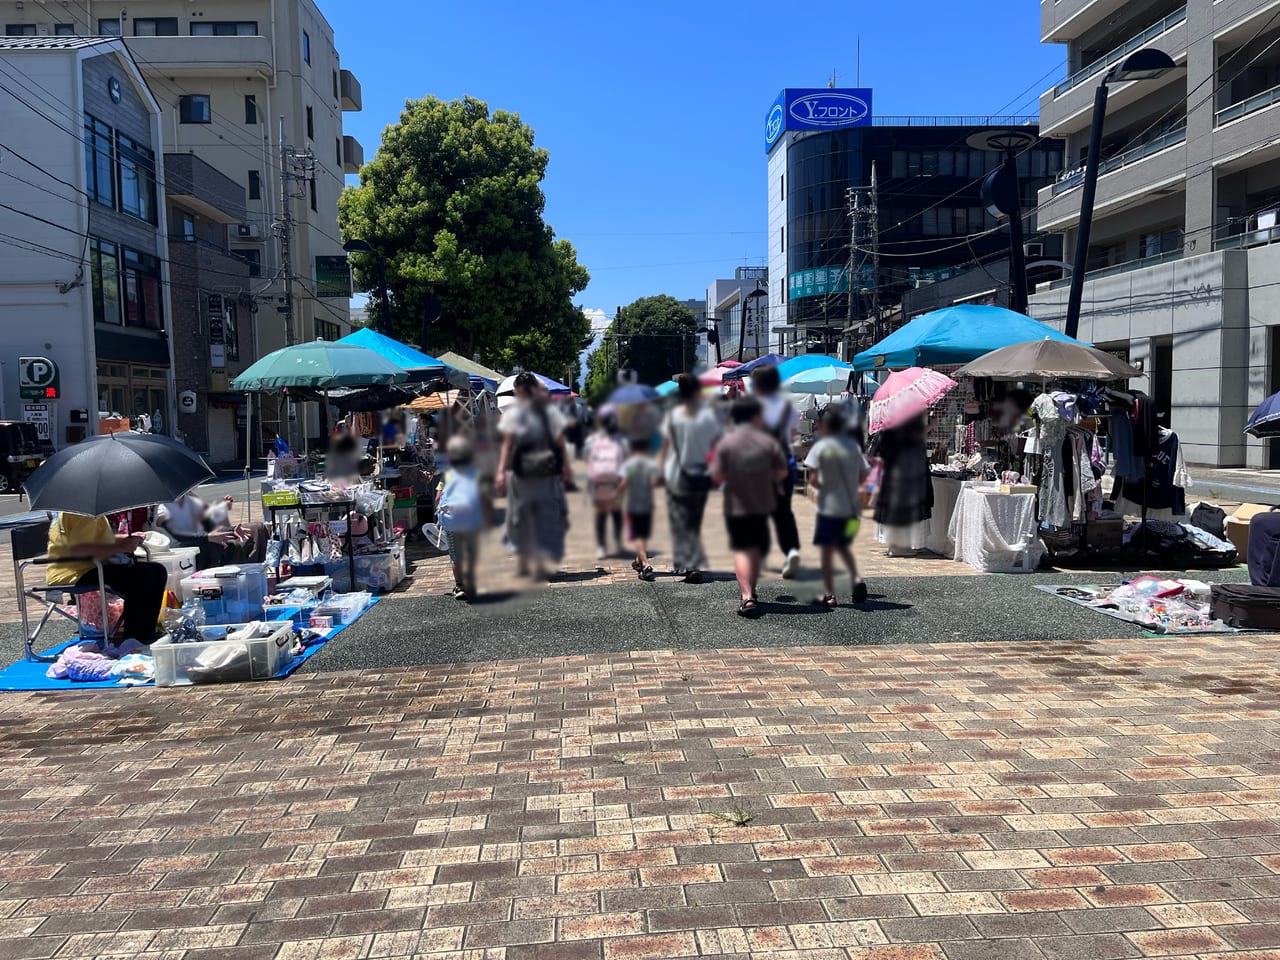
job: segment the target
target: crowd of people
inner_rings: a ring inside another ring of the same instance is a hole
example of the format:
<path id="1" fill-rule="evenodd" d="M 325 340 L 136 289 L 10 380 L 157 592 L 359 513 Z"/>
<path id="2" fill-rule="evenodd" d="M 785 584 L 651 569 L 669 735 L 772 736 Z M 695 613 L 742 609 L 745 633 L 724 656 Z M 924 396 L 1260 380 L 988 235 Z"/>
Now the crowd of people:
<path id="1" fill-rule="evenodd" d="M 647 582 L 657 578 L 650 556 L 657 489 L 665 489 L 673 574 L 691 585 L 706 581 L 708 562 L 701 532 L 711 490 L 720 488 L 740 599 L 738 614 L 750 618 L 759 614 L 758 585 L 763 564 L 775 538 L 782 554 L 781 576 L 793 579 L 799 572 L 801 540 L 792 504 L 798 474 L 794 448 L 800 415 L 793 400 L 782 390 L 776 367 L 762 367 L 752 373 L 751 391 L 726 404 L 708 404 L 697 376 L 677 375 L 675 404 L 660 420 L 648 406 L 596 411 L 594 427 L 581 445 L 586 467 L 585 493 L 592 506 L 597 559 L 622 552 L 624 541 L 630 541 L 636 577 Z M 569 514 L 568 496 L 574 487 L 575 420 L 553 401 L 533 373 L 516 378 L 514 401 L 497 424 L 501 442 L 495 479 L 496 493 L 507 495 L 505 542 L 515 555 L 519 576 L 551 579 L 564 556 Z M 824 592 L 815 602 L 831 608 L 838 605 L 834 575 L 838 560 L 852 579 L 851 602 L 864 604 L 868 595 L 852 552 L 871 473 L 859 436 L 842 408 L 834 404 L 823 412 L 818 425 L 819 438 L 803 463 L 817 492 L 818 516 L 812 542 L 819 550 Z M 464 437 L 449 444 L 450 469 L 436 503 L 441 525 L 449 535 L 457 598 L 474 597 L 477 533 L 483 529 L 483 487 Z"/>

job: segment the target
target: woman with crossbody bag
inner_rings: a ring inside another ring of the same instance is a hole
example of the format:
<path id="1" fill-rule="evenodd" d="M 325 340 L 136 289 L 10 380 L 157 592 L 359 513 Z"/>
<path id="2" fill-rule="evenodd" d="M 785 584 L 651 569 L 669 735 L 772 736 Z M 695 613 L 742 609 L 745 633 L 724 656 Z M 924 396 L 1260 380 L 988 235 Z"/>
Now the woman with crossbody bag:
<path id="1" fill-rule="evenodd" d="M 567 516 L 564 483 L 572 479 L 572 468 L 565 445 L 563 415 L 541 395 L 539 383 L 533 373 L 520 373 L 515 382 L 516 404 L 503 415 L 498 428 L 503 438 L 496 481 L 499 492 L 506 491 L 508 497 L 507 522 L 509 539 L 516 549 L 519 573 L 546 580 L 563 559 L 567 526 Z"/>
<path id="2" fill-rule="evenodd" d="M 707 560 L 701 537 L 701 529 L 711 483 L 708 461 L 721 432 L 719 420 L 702 402 L 700 385 L 696 377 L 684 372 L 676 377 L 679 405 L 667 414 L 662 427 L 662 451 L 660 455 L 667 492 L 668 513 L 672 540 L 674 572 L 689 583 L 701 583 Z"/>

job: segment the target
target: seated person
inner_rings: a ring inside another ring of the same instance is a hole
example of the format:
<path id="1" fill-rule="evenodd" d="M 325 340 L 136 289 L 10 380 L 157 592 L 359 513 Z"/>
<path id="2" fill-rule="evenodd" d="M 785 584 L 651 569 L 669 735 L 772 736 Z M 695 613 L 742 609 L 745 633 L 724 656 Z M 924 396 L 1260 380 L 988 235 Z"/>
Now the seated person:
<path id="1" fill-rule="evenodd" d="M 180 545 L 200 547 L 200 568 L 247 562 L 261 562 L 265 553 L 266 535 L 265 528 L 260 522 L 232 527 L 229 522 L 229 509 L 235 501 L 228 495 L 211 507 L 189 492 L 171 502 L 159 505 L 156 526 Z"/>
<path id="2" fill-rule="evenodd" d="M 363 458 L 356 440 L 349 432 L 344 432 L 332 439 L 325 465 L 325 477 L 330 480 L 349 479 L 360 475 Z"/>
<path id="3" fill-rule="evenodd" d="M 121 535 L 114 533 L 106 518 L 62 513 L 50 524 L 48 553 L 51 559 L 68 558 L 65 562 L 52 563 L 46 567 L 46 582 L 50 587 L 98 586 L 98 572 L 91 560 L 102 559 L 104 584 L 124 598 L 124 608 L 121 633 L 124 639 L 133 639 L 148 645 L 156 639 L 157 623 L 166 588 L 168 573 L 164 565 L 148 562 L 108 562 L 111 557 L 132 554 L 143 541 L 141 534 Z"/>

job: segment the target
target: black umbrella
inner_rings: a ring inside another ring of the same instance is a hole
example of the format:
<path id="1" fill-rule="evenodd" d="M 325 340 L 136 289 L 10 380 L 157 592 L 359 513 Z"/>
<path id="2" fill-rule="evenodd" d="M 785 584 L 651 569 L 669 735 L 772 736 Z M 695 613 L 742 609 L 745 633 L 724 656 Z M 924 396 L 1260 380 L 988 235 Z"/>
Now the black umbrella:
<path id="1" fill-rule="evenodd" d="M 215 475 L 202 458 L 185 446 L 165 436 L 129 432 L 96 436 L 57 452 L 32 473 L 24 484 L 32 509 L 67 512 L 91 516 L 100 516 L 173 500 Z"/>

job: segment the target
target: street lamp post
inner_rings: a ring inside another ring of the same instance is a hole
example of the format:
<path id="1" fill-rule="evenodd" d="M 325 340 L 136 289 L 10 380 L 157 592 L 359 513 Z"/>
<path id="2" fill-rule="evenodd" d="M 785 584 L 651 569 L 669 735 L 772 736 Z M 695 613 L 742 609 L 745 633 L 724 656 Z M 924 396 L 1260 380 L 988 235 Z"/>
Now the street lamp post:
<path id="1" fill-rule="evenodd" d="M 1144 48 L 1129 55 L 1105 73 L 1096 91 L 1086 166 L 1081 191 L 1080 220 L 1065 322 L 1065 333 L 1074 338 L 1078 333 L 1082 299 L 1100 159 L 1108 93 L 1108 84 L 1157 78 L 1178 67 L 1168 54 L 1155 48 Z"/>
<path id="2" fill-rule="evenodd" d="M 382 332 L 389 336 L 393 336 L 392 319 L 386 277 L 386 266 L 385 257 L 368 242 L 360 239 L 350 239 L 343 244 L 343 249 L 350 253 L 364 253 L 374 256 L 377 265 L 380 299 L 382 307 L 383 327 Z"/>
<path id="3" fill-rule="evenodd" d="M 718 332 L 718 318 L 711 314 L 703 313 L 704 326 L 698 329 L 696 332 L 706 334 L 709 343 L 715 347 L 716 366 L 718 366 L 722 361 L 719 333 Z"/>

